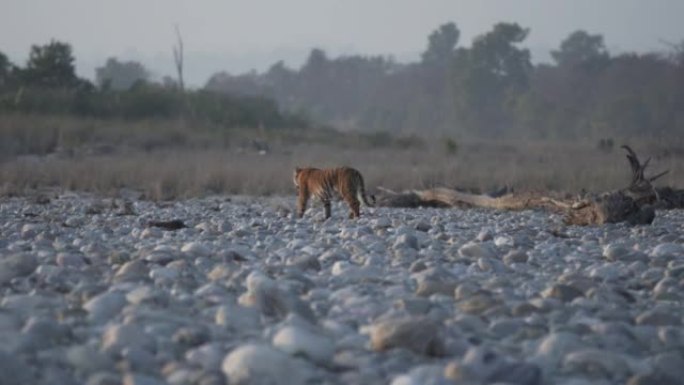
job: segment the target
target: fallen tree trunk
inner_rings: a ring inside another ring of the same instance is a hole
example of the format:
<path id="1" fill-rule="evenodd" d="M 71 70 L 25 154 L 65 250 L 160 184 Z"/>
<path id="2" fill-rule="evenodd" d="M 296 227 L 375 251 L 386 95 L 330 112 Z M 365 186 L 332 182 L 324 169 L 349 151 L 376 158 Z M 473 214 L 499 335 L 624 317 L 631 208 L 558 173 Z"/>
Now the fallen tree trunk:
<path id="1" fill-rule="evenodd" d="M 572 205 L 561 198 L 554 199 L 539 193 L 530 192 L 522 193 L 512 193 L 497 197 L 481 194 L 474 194 L 446 188 L 438 188 L 423 190 L 405 191 L 400 193 L 384 188 L 378 188 L 382 192 L 376 196 L 378 206 L 389 207 L 477 207 L 504 210 L 520 210 L 534 208 L 545 208 L 559 211 Z"/>
<path id="2" fill-rule="evenodd" d="M 382 188 L 378 198 L 378 205 L 389 207 L 479 207 L 503 210 L 516 210 L 541 208 L 564 214 L 564 223 L 574 225 L 586 225 L 625 222 L 632 224 L 651 224 L 655 217 L 655 207 L 684 207 L 684 191 L 668 189 L 655 189 L 651 183 L 668 172 L 666 171 L 649 178 L 644 176 L 644 172 L 651 158 L 642 164 L 629 146 L 622 146 L 626 150 L 632 173 L 632 181 L 627 188 L 605 193 L 580 200 L 570 200 L 566 198 L 555 198 L 539 193 L 532 192 L 507 194 L 499 197 L 468 193 L 445 188 L 438 188 L 398 193 Z"/>
<path id="3" fill-rule="evenodd" d="M 667 209 L 684 208 L 684 190 L 680 189 L 674 189 L 669 187 L 656 188 L 658 199 L 655 206 L 660 209 Z"/>

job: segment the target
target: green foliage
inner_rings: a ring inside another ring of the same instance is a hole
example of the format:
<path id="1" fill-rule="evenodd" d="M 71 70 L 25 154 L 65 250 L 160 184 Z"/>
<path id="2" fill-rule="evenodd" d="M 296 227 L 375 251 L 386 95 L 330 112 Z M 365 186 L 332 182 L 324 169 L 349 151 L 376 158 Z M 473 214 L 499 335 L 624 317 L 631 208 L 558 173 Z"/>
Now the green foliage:
<path id="1" fill-rule="evenodd" d="M 452 138 L 446 138 L 444 141 L 444 148 L 447 155 L 456 155 L 459 147 L 457 142 Z"/>
<path id="2" fill-rule="evenodd" d="M 458 42 L 460 35 L 460 31 L 452 21 L 441 26 L 429 35 L 428 40 L 428 46 L 426 50 L 422 55 L 422 62 L 426 64 L 439 65 L 449 65 L 455 53 L 455 48 Z"/>
<path id="3" fill-rule="evenodd" d="M 26 68 L 21 71 L 23 83 L 32 86 L 51 88 L 64 87 L 73 87 L 81 83 L 75 73 L 74 61 L 71 46 L 68 44 L 53 40 L 49 43 L 41 46 L 37 45 L 32 46 L 30 52 Z"/>
<path id="4" fill-rule="evenodd" d="M 109 58 L 103 67 L 96 68 L 96 82 L 100 88 L 110 88 L 114 90 L 129 90 L 136 82 L 143 81 L 147 81 L 149 77 L 149 73 L 142 64 L 133 61 L 121 62 L 114 58 Z"/>
<path id="5" fill-rule="evenodd" d="M 609 54 L 606 48 L 603 40 L 603 36 L 599 35 L 592 35 L 582 30 L 578 30 L 570 34 L 561 44 L 559 50 L 552 51 L 551 55 L 559 66 L 567 66 L 576 68 L 591 69 L 599 69 L 604 67 L 609 61 Z"/>
<path id="6" fill-rule="evenodd" d="M 614 147 L 614 142 L 612 138 L 601 138 L 597 143 L 597 147 L 600 151 L 608 153 L 612 151 Z"/>
<path id="7" fill-rule="evenodd" d="M 511 119 L 510 112 L 511 99 L 528 88 L 528 77 L 532 69 L 529 50 L 518 48 L 516 45 L 525 39 L 529 31 L 516 24 L 498 23 L 492 31 L 476 38 L 471 49 L 459 52 L 455 65 L 459 68 L 454 79 L 458 97 L 457 107 L 467 126 L 473 132 L 479 132 L 489 135 L 498 134 Z"/>
<path id="8" fill-rule="evenodd" d="M 102 87 L 98 90 L 87 81 L 75 76 L 71 48 L 68 44 L 52 41 L 47 45 L 33 46 L 26 67 L 14 70 L 4 54 L 0 54 L 0 112 L 17 112 L 31 114 L 60 115 L 109 119 L 141 120 L 146 119 L 173 119 L 182 118 L 208 122 L 225 127 L 277 128 L 282 127 L 307 127 L 308 121 L 300 115 L 281 112 L 273 100 L 259 96 L 239 97 L 201 90 L 197 91 L 181 92 L 173 85 L 166 86 L 146 82 L 147 72 L 140 64 L 132 62 L 121 63 L 111 58 L 104 66 L 98 69 L 98 79 Z M 19 77 L 10 83 L 4 80 L 17 71 Z"/>
<path id="9" fill-rule="evenodd" d="M 33 87 L 23 89 L 19 100 L 9 93 L 0 99 L 0 111 L 39 114 L 73 115 L 87 117 L 125 119 L 129 120 L 186 118 L 205 121 L 227 127 L 262 127 L 269 128 L 292 127 L 306 127 L 308 123 L 302 117 L 292 114 L 281 113 L 273 100 L 257 97 L 236 97 L 205 91 L 195 91 L 183 93 L 152 84 L 140 83 L 128 90 L 120 92 L 90 89 L 42 89 Z"/>
<path id="10" fill-rule="evenodd" d="M 466 138 L 578 139 L 596 141 L 602 138 L 665 138 L 684 133 L 684 43 L 671 45 L 671 52 L 656 54 L 627 54 L 611 57 L 601 35 L 593 35 L 581 30 L 573 32 L 552 53 L 554 64 L 532 65 L 529 51 L 522 46 L 530 30 L 514 23 L 498 23 L 489 31 L 475 38 L 470 47 L 459 46 L 460 31 L 454 23 L 445 23 L 429 34 L 426 49 L 417 63 L 399 64 L 388 56 L 346 56 L 331 58 L 322 49 L 313 49 L 304 64 L 298 69 L 289 68 L 280 61 L 263 74 L 253 71 L 238 76 L 222 72 L 211 77 L 203 90 L 184 92 L 169 78 L 161 84 L 146 83 L 147 72 L 138 63 L 109 60 L 98 71 L 99 90 L 75 76 L 70 45 L 53 41 L 46 45 L 33 47 L 26 68 L 15 68 L 0 52 L 0 112 L 21 112 L 135 120 L 180 118 L 221 127 L 254 127 L 262 128 L 306 126 L 309 117 L 330 126 L 373 134 L 357 137 L 358 143 L 373 146 L 413 147 L 416 141 L 409 137 L 393 140 L 396 133 Z"/>
<path id="11" fill-rule="evenodd" d="M 12 70 L 12 66 L 8 58 L 4 53 L 0 52 L 0 89 L 4 88 L 9 82 Z"/>
<path id="12" fill-rule="evenodd" d="M 528 77 L 532 69 L 529 50 L 520 48 L 515 45 L 524 41 L 530 31 L 514 23 L 500 23 L 495 25 L 492 31 L 476 38 L 471 49 L 469 50 L 468 63 L 472 68 L 467 69 L 476 72 L 485 78 L 484 82 L 491 83 L 499 89 L 513 88 L 517 90 L 526 89 Z"/>
<path id="13" fill-rule="evenodd" d="M 498 23 L 489 31 L 475 38 L 470 47 L 458 47 L 460 31 L 453 22 L 440 26 L 428 36 L 428 44 L 419 62 L 399 65 L 390 58 L 356 56 L 330 57 L 320 49 L 312 50 L 304 66 L 292 70 L 279 61 L 263 74 L 253 72 L 235 76 L 223 73 L 212 76 L 206 89 L 234 95 L 265 96 L 274 98 L 285 110 L 305 111 L 314 119 L 342 128 L 370 132 L 385 132 L 368 141 L 382 146 L 389 140 L 382 135 L 402 133 L 488 138 L 586 139 L 591 140 L 608 137 L 661 137 L 684 132 L 684 95 L 682 91 L 684 82 L 684 43 L 673 46 L 670 54 L 610 56 L 602 36 L 579 30 L 568 35 L 552 53 L 555 63 L 532 65 L 530 51 L 523 47 L 530 30 L 514 23 Z"/>

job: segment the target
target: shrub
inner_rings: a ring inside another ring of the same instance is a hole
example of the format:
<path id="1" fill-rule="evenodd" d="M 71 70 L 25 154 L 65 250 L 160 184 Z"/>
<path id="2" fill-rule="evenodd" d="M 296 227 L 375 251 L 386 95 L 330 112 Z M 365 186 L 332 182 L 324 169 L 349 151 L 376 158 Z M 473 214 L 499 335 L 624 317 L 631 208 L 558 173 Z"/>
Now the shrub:
<path id="1" fill-rule="evenodd" d="M 450 138 L 446 138 L 444 141 L 444 146 L 446 154 L 451 155 L 455 155 L 458 151 L 458 145 L 456 141 L 454 139 Z"/>
<path id="2" fill-rule="evenodd" d="M 598 141 L 597 146 L 598 149 L 603 152 L 608 153 L 612 151 L 614 147 L 614 142 L 612 138 L 603 138 Z"/>

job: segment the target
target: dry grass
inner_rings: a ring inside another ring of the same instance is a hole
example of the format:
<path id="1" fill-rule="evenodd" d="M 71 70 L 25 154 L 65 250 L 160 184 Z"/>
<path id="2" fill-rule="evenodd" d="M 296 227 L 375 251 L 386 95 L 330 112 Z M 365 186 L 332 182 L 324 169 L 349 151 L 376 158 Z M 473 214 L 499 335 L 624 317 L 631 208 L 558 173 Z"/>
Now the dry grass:
<path id="1" fill-rule="evenodd" d="M 325 167 L 345 164 L 361 169 L 368 187 L 381 186 L 397 190 L 438 186 L 455 187 L 485 191 L 504 186 L 520 189 L 541 189 L 573 192 L 581 190 L 602 191 L 625 186 L 629 180 L 628 164 L 621 149 L 604 154 L 591 146 L 579 144 L 537 143 L 473 143 L 460 145 L 458 153 L 448 155 L 439 142 L 424 147 L 404 149 L 343 147 L 331 145 L 302 145 L 278 147 L 266 154 L 232 148 L 222 149 L 179 149 L 148 152 L 136 151 L 103 155 L 85 155 L 73 157 L 41 156 L 17 157 L 0 162 L 0 183 L 5 193 L 21 193 L 27 190 L 49 187 L 89 191 L 115 196 L 123 188 L 140 190 L 147 198 L 159 200 L 214 194 L 244 194 L 257 195 L 294 194 L 291 180 L 292 170 L 296 165 Z M 671 172 L 659 181 L 660 185 L 684 187 L 684 169 L 678 168 L 683 158 L 671 154 L 652 160 L 652 172 L 669 168 Z M 636 142 L 633 147 L 644 159 L 649 153 Z"/>
<path id="2" fill-rule="evenodd" d="M 505 186 L 521 189 L 539 189 L 574 192 L 580 190 L 603 191 L 624 186 L 629 182 L 628 164 L 621 149 L 600 152 L 595 143 L 505 142 L 490 141 L 464 142 L 449 139 L 393 138 L 386 134 L 341 134 L 326 130 L 275 130 L 218 127 L 207 123 L 183 121 L 109 121 L 60 117 L 0 114 L 0 192 L 15 194 L 46 187 L 89 191 L 115 196 L 122 189 L 138 189 L 148 198 L 161 200 L 210 194 L 293 194 L 291 175 L 294 166 L 327 166 L 350 165 L 361 170 L 370 189 L 377 186 L 398 190 L 439 186 L 487 191 Z M 666 168 L 672 171 L 658 183 L 684 188 L 684 169 L 680 166 L 684 157 L 684 144 L 671 141 L 660 143 L 629 142 L 641 157 L 653 156 L 652 173 Z M 258 154 L 265 144 L 269 150 L 265 155 Z"/>

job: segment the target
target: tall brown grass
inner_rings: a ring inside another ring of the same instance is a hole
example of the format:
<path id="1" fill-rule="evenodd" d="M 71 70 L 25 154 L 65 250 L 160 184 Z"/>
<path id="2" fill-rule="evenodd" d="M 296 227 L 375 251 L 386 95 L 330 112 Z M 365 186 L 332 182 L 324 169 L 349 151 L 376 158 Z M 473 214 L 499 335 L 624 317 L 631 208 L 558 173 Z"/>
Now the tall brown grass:
<path id="1" fill-rule="evenodd" d="M 486 191 L 506 186 L 516 189 L 537 189 L 574 192 L 581 190 L 603 191 L 626 186 L 629 182 L 629 166 L 621 149 L 601 150 L 593 143 L 462 141 L 446 146 L 444 140 L 405 140 L 396 145 L 365 141 L 363 136 L 343 136 L 314 132 L 310 141 L 306 132 L 268 132 L 246 129 L 223 129 L 205 126 L 196 127 L 186 122 L 103 122 L 71 119 L 70 118 L 0 117 L 0 137 L 3 141 L 0 163 L 0 189 L 6 194 L 21 194 L 33 189 L 50 188 L 88 191 L 115 196 L 123 189 L 136 189 L 149 199 L 162 200 L 216 194 L 238 194 L 261 195 L 294 194 L 291 178 L 294 166 L 328 167 L 346 164 L 360 169 L 370 190 L 377 186 L 398 190 L 439 186 Z M 671 172 L 657 182 L 662 185 L 684 188 L 684 170 L 681 166 L 684 153 L 661 144 L 631 142 L 632 146 L 642 158 L 653 156 L 650 169 L 654 172 L 669 168 Z M 248 144 L 255 139 L 269 144 L 265 152 Z M 111 146 L 109 150 L 81 151 L 92 148 L 96 143 Z M 7 144 L 4 140 L 12 140 L 13 149 Z M 70 151 L 57 151 L 69 145 Z"/>

